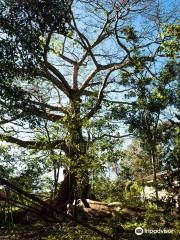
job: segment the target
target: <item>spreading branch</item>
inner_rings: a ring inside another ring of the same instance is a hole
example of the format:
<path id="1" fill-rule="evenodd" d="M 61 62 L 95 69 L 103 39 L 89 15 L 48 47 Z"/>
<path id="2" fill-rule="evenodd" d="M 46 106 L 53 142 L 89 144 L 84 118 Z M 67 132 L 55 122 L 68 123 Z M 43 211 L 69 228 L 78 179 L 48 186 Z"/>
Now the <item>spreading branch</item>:
<path id="1" fill-rule="evenodd" d="M 56 140 L 51 142 L 51 144 L 48 143 L 50 142 L 36 141 L 27 141 L 23 140 L 10 136 L 4 134 L 0 134 L 0 139 L 1 141 L 5 141 L 9 143 L 12 143 L 24 148 L 32 149 L 43 150 L 51 150 L 52 148 L 56 149 L 60 149 L 64 151 L 64 152 L 68 152 L 68 148 L 65 142 L 66 141 L 60 140 Z"/>

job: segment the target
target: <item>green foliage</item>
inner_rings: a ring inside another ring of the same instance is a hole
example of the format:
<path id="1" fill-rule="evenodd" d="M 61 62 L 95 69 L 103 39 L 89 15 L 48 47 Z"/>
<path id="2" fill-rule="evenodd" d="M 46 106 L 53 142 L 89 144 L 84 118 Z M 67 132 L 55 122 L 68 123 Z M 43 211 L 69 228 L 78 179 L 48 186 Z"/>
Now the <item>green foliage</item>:
<path id="1" fill-rule="evenodd" d="M 176 225 L 177 221 L 179 221 L 177 216 L 173 216 L 171 213 L 173 212 L 169 212 L 163 211 L 163 209 L 162 208 L 158 208 L 157 205 L 149 203 L 145 216 L 143 226 L 145 228 L 149 228 L 156 229 L 154 228 L 165 229 L 172 229 L 177 227 Z"/>
<path id="2" fill-rule="evenodd" d="M 128 27 L 123 29 L 121 32 L 124 34 L 127 41 L 132 41 L 136 42 L 137 41 L 137 37 L 136 32 L 132 26 L 130 26 Z"/>
<path id="3" fill-rule="evenodd" d="M 50 48 L 53 53 L 58 56 L 58 55 L 61 51 L 63 47 L 63 43 L 56 37 L 54 37 L 53 39 L 52 37 L 50 44 Z M 68 37 L 69 35 L 71 33 L 68 33 Z"/>
<path id="4" fill-rule="evenodd" d="M 142 188 L 142 184 L 140 182 L 134 181 L 127 181 L 125 185 L 124 199 L 125 199 L 127 205 L 130 206 L 128 205 L 132 205 L 134 206 L 139 204 L 140 206 L 141 204 L 141 200 Z"/>
<path id="5" fill-rule="evenodd" d="M 118 197 L 114 191 L 115 190 L 117 186 L 114 185 L 111 180 L 106 177 L 100 176 L 98 177 L 94 177 L 92 184 L 93 191 L 97 199 L 99 199 L 101 201 L 111 202 L 114 201 L 118 201 Z M 119 193 L 119 188 L 118 191 Z"/>
<path id="6" fill-rule="evenodd" d="M 179 21 L 178 21 L 174 24 L 164 25 L 161 33 L 160 36 L 163 41 L 160 47 L 160 52 L 165 53 L 166 56 L 171 58 L 175 60 L 179 54 L 180 48 L 180 28 Z"/>
<path id="7" fill-rule="evenodd" d="M 69 240 L 80 239 L 82 240 L 84 239 L 97 240 L 95 239 L 100 240 L 104 239 L 104 238 L 96 234 L 89 230 L 77 225 L 67 224 L 62 227 L 60 228 L 62 229 L 56 229 L 60 232 L 58 233 L 55 232 L 47 237 L 48 240 Z M 103 230 L 110 230 L 109 227 L 103 226 L 99 226 L 103 232 Z"/>
<path id="8" fill-rule="evenodd" d="M 22 111 L 32 113 L 25 116 L 32 121 L 38 119 L 35 113 L 38 109 L 32 104 L 30 104 L 30 95 L 28 91 L 22 91 L 22 85 L 35 83 L 35 79 L 39 78 L 42 72 L 42 67 L 38 60 L 47 54 L 46 44 L 50 35 L 59 33 L 60 34 L 68 34 L 66 22 L 68 22 L 70 18 L 69 13 L 69 3 L 65 3 L 64 1 L 51 1 L 51 4 L 45 1 L 35 1 L 31 2 L 6 0 L 0 2 L 1 40 L 0 38 L 1 50 L 1 60 L 0 65 L 1 69 L 0 78 L 0 85 L 1 105 L 4 101 L 3 107 L 4 111 L 17 115 Z M 35 115 L 33 118 L 31 114 Z"/>

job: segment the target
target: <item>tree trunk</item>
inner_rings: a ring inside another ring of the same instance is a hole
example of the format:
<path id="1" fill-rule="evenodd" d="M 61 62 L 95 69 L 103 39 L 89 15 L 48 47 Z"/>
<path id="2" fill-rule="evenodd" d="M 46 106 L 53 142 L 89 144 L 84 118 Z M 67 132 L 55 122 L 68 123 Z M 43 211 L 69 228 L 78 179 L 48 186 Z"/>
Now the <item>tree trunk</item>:
<path id="1" fill-rule="evenodd" d="M 55 199 L 55 204 L 63 209 L 67 209 L 66 208 L 67 203 L 72 203 L 74 199 L 74 195 L 76 186 L 76 179 L 74 174 L 69 173 L 69 174 L 66 175 L 62 183 L 61 184 L 60 188 Z"/>
<path id="2" fill-rule="evenodd" d="M 69 162 L 66 167 L 67 169 L 67 173 L 62 183 L 57 195 L 56 199 L 58 205 L 62 205 L 65 204 L 70 203 L 77 198 L 87 198 L 89 189 L 89 177 L 88 170 L 86 166 L 86 160 L 87 160 L 86 156 L 87 146 L 86 142 L 83 137 L 82 132 L 82 121 L 80 117 L 80 99 L 76 99 L 71 102 L 71 109 L 70 114 L 66 117 L 68 117 L 66 126 L 69 134 L 66 139 L 68 147 L 68 153 L 65 154 L 69 160 Z"/>
<path id="3" fill-rule="evenodd" d="M 151 155 L 152 160 L 153 174 L 153 180 L 155 191 L 156 199 L 156 201 L 157 203 L 159 199 L 158 194 L 158 186 L 156 185 L 158 185 L 157 181 L 156 170 L 156 165 L 155 156 L 153 152 L 152 153 L 152 157 Z"/>

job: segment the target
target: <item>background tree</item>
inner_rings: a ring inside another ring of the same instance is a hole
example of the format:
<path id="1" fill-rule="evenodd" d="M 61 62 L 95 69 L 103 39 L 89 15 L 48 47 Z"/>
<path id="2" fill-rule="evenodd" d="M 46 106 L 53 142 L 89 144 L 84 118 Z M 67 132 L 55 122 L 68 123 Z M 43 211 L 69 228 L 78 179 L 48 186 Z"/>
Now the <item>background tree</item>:
<path id="1" fill-rule="evenodd" d="M 164 150 L 163 135 L 166 128 L 165 126 L 168 125 L 166 121 L 171 121 L 168 116 L 173 112 L 169 109 L 175 107 L 177 102 L 176 99 L 178 96 L 178 88 L 175 87 L 177 86 L 178 72 L 175 62 L 169 62 L 162 71 L 159 76 L 157 75 L 151 78 L 143 78 L 144 83 L 143 84 L 137 92 L 138 100 L 134 106 L 134 110 L 129 114 L 130 131 L 134 131 L 141 140 L 144 145 L 144 148 L 147 152 L 152 161 L 152 166 L 154 177 L 154 183 L 156 186 L 156 172 L 161 170 L 160 159 L 160 148 L 162 147 L 162 153 Z M 171 117 L 175 119 L 177 118 L 176 111 L 174 108 L 174 112 Z M 158 195 L 156 190 L 156 197 L 158 200 Z M 171 126 L 170 122 L 169 123 L 169 128 Z M 163 124 L 165 128 L 162 127 Z"/>

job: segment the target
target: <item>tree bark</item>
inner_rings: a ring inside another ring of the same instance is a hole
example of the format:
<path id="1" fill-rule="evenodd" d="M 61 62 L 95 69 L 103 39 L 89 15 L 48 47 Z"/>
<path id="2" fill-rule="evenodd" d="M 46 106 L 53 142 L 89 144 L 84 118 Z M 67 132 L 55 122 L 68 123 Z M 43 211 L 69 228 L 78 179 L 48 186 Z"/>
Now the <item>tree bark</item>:
<path id="1" fill-rule="evenodd" d="M 74 199 L 74 194 L 76 186 L 76 179 L 74 174 L 69 173 L 69 174 L 66 175 L 62 183 L 61 184 L 60 188 L 55 199 L 55 205 L 57 206 L 61 206 L 61 208 L 65 210 L 66 208 L 67 203 L 72 203 Z"/>
<path id="2" fill-rule="evenodd" d="M 67 167 L 67 173 L 62 183 L 61 184 L 60 188 L 56 197 L 56 204 L 60 206 L 61 205 L 67 205 L 67 203 L 72 203 L 74 199 L 81 198 L 87 198 L 88 194 L 87 188 L 88 190 L 89 181 L 88 170 L 86 166 L 86 159 L 87 144 L 83 137 L 82 132 L 82 121 L 80 117 L 80 103 L 81 101 L 76 91 L 74 91 L 72 96 L 73 100 L 72 99 L 70 103 L 71 107 L 70 113 L 68 117 L 67 124 L 68 135 L 67 140 L 68 152 L 66 155 L 69 160 L 69 164 Z"/>
<path id="3" fill-rule="evenodd" d="M 158 189 L 157 186 L 158 188 L 157 184 L 158 186 L 157 182 L 156 169 L 156 161 L 154 152 L 152 152 L 152 157 L 151 155 L 152 160 L 153 174 L 153 180 L 155 191 L 156 199 L 157 203 L 159 199 L 158 193 Z"/>

